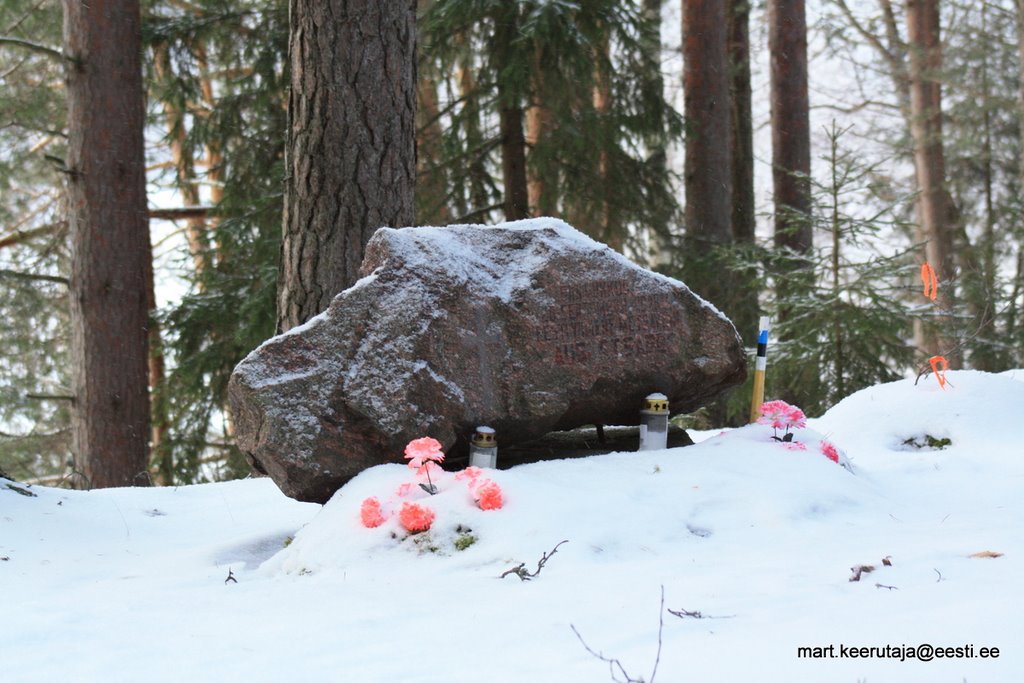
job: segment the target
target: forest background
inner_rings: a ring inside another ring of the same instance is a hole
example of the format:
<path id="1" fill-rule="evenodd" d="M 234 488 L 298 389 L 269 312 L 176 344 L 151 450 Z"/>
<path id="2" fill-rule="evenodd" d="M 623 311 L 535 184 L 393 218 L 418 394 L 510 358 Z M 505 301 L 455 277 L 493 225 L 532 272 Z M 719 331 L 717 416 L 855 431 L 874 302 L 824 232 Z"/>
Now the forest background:
<path id="1" fill-rule="evenodd" d="M 752 346 L 759 314 L 775 319 L 767 392 L 818 414 L 857 389 L 928 370 L 928 359 L 941 354 L 952 366 L 994 371 L 1023 366 L 1021 189 L 1024 181 L 1024 1 L 840 0 L 701 1 L 697 0 L 420 0 L 415 18 L 415 218 L 412 225 L 438 225 L 556 215 L 643 265 L 680 278 L 726 313 Z M 284 2 L 162 0 L 141 6 L 149 241 L 147 282 L 139 284 L 149 309 L 149 476 L 154 483 L 175 484 L 245 476 L 250 470 L 234 444 L 225 395 L 229 372 L 249 351 L 283 327 L 278 304 L 289 143 L 288 105 L 295 57 L 289 53 L 289 6 Z M 0 471 L 21 480 L 89 486 L 73 453 L 72 418 L 76 405 L 70 320 L 72 253 L 68 224 L 69 142 L 68 74 L 79 66 L 61 47 L 67 19 L 55 0 L 0 0 Z M 750 387 L 688 419 L 703 426 L 745 422 Z M 923 297 L 920 272 L 926 262 L 937 274 L 939 296 Z M 111 260 L 122 257 L 117 243 L 104 246 Z"/>

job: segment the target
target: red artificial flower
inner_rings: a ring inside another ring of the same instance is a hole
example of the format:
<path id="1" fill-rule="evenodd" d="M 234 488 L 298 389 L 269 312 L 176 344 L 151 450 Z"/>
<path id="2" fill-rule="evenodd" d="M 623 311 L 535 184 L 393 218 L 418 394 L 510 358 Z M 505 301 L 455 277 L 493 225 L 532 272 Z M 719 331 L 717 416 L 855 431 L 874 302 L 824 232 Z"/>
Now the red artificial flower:
<path id="1" fill-rule="evenodd" d="M 399 514 L 399 520 L 403 527 L 411 533 L 415 533 L 428 530 L 431 526 L 435 518 L 435 513 L 430 508 L 413 503 L 404 502 Z"/>
<path id="2" fill-rule="evenodd" d="M 502 491 L 499 485 L 495 482 L 488 479 L 480 483 L 476 490 L 477 503 L 481 510 L 491 510 L 500 509 L 504 504 Z"/>
<path id="3" fill-rule="evenodd" d="M 380 502 L 376 497 L 368 497 L 362 502 L 360 513 L 361 520 L 364 526 L 368 528 L 373 528 L 378 526 L 385 522 L 386 518 L 382 513 Z"/>

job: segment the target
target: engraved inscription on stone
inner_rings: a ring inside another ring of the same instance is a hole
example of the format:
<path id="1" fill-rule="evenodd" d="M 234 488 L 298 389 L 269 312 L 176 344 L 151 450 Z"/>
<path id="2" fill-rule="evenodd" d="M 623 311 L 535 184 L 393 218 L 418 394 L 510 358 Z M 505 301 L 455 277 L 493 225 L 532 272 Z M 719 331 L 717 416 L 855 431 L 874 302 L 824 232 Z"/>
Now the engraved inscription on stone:
<path id="1" fill-rule="evenodd" d="M 664 297 L 653 294 L 637 294 L 627 283 L 613 281 L 557 286 L 552 294 L 557 303 L 543 321 L 541 340 L 551 347 L 551 361 L 558 365 L 570 365 L 589 362 L 597 358 L 659 354 L 671 354 L 682 319 L 678 307 Z"/>

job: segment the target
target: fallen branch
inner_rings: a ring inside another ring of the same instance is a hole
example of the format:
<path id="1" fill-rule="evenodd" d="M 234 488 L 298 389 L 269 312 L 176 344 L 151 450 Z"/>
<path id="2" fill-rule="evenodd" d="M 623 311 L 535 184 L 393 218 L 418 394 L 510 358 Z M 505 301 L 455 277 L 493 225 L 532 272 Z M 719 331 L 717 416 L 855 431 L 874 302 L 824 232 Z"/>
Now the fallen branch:
<path id="1" fill-rule="evenodd" d="M 676 610 L 668 609 L 667 611 L 671 614 L 680 618 L 711 619 L 723 619 L 734 618 L 735 615 L 716 616 L 712 615 L 705 615 L 700 611 L 689 611 L 684 609 Z"/>
<path id="2" fill-rule="evenodd" d="M 28 497 L 37 497 L 37 494 L 26 489 L 16 485 L 12 483 L 6 483 L 6 487 L 10 490 L 21 495 Z"/>
<path id="3" fill-rule="evenodd" d="M 850 568 L 853 573 L 849 579 L 850 582 L 857 582 L 861 580 L 862 574 L 874 572 L 875 568 L 873 565 L 860 565 Z"/>
<path id="4" fill-rule="evenodd" d="M 570 624 L 570 627 L 588 653 L 600 660 L 608 664 L 611 678 L 617 683 L 645 683 L 644 678 L 632 678 L 627 672 L 619 659 L 606 657 L 603 653 L 592 649 L 585 641 L 574 625 Z M 654 664 L 649 683 L 654 683 L 659 664 L 663 641 L 663 628 L 664 624 L 663 615 L 665 610 L 664 605 L 664 586 L 661 586 L 661 594 L 659 612 L 658 645 Z M 617 674 L 621 674 L 622 678 L 618 678 Z"/>
<path id="5" fill-rule="evenodd" d="M 557 551 L 560 546 L 569 541 L 567 539 L 557 543 L 550 553 L 543 553 L 537 564 L 536 570 L 532 573 L 525 568 L 525 563 L 521 563 L 517 566 L 509 569 L 502 573 L 499 578 L 504 578 L 511 574 L 517 575 L 522 581 L 528 581 L 537 576 L 541 571 L 547 562 Z"/>

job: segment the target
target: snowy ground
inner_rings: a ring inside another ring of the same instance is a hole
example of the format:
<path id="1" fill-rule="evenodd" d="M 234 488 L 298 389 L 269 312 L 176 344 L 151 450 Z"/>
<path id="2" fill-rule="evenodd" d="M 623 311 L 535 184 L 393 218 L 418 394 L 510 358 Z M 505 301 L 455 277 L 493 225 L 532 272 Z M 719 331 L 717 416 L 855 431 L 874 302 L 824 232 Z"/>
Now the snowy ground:
<path id="1" fill-rule="evenodd" d="M 718 435 L 689 448 L 540 463 L 492 473 L 507 499 L 502 510 L 477 510 L 463 482 L 443 477 L 440 494 L 423 501 L 438 513 L 430 532 L 406 538 L 395 518 L 372 530 L 360 525 L 360 503 L 370 495 L 386 501 L 414 472 L 398 464 L 371 469 L 355 479 L 324 507 L 290 501 L 267 479 L 168 489 L 127 489 L 80 492 L 34 487 L 29 498 L 0 483 L 0 658 L 3 681 L 560 681 L 625 680 L 583 647 L 571 625 L 594 651 L 619 660 L 630 677 L 650 681 L 661 639 L 656 681 L 1023 681 L 1024 587 L 1024 370 L 999 376 L 970 372 L 949 373 L 952 386 L 940 391 L 934 378 L 883 385 L 855 394 L 795 436 L 807 450 L 790 450 L 771 439 L 771 427 L 753 426 Z M 929 661 L 842 657 L 850 648 L 923 645 L 974 653 Z M 529 569 L 561 540 L 567 540 L 532 582 L 498 575 L 524 561 Z M 838 445 L 853 465 L 853 474 L 820 454 L 822 437 Z M 902 442 L 928 436 L 953 442 L 942 450 L 919 449 Z M 459 524 L 478 540 L 463 551 L 454 549 Z M 798 658 L 799 647 L 817 647 L 826 658 Z M 999 648 L 999 658 L 981 658 L 981 648 Z M 858 564 L 877 568 L 849 581 Z"/>

